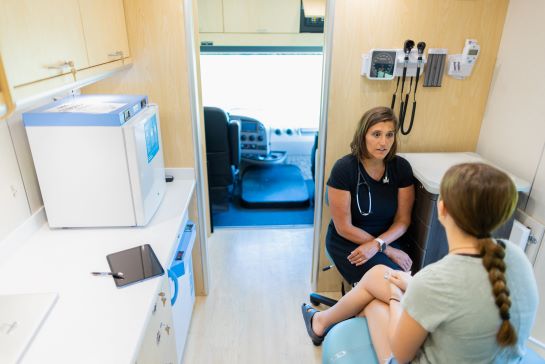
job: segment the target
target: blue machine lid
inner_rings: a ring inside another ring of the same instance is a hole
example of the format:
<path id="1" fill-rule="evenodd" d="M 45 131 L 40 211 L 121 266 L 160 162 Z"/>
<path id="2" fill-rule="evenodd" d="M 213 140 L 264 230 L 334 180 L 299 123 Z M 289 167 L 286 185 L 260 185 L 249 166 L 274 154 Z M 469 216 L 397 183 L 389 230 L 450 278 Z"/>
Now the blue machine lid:
<path id="1" fill-rule="evenodd" d="M 148 103 L 148 98 L 144 95 L 80 95 L 76 96 L 70 96 L 22 114 L 25 127 L 42 126 L 119 126 L 123 124 L 143 109 Z"/>

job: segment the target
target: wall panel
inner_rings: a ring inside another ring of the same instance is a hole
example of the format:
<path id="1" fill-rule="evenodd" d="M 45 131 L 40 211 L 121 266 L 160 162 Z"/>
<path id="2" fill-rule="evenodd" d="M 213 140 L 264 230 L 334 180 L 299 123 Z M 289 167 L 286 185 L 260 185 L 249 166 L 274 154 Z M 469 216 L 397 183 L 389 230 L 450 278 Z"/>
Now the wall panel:
<path id="1" fill-rule="evenodd" d="M 508 0 L 365 0 L 336 0 L 335 7 L 331 84 L 329 105 L 325 175 L 326 182 L 334 162 L 349 151 L 349 145 L 356 125 L 365 110 L 378 105 L 390 106 L 391 96 L 395 89 L 395 81 L 371 81 L 360 75 L 361 55 L 373 48 L 401 48 L 405 40 L 425 41 L 428 48 L 448 48 L 450 54 L 461 53 L 466 38 L 476 38 L 481 46 L 481 53 L 471 77 L 463 81 L 444 76 L 441 88 L 423 88 L 421 78 L 417 98 L 418 106 L 412 134 L 400 137 L 400 150 L 406 152 L 475 151 L 493 72 L 508 3 Z M 325 292 L 338 289 L 338 278 L 332 274 L 319 272 L 318 289 Z M 326 205 L 323 212 L 321 244 L 322 253 L 325 234 L 330 218 L 328 209 Z M 327 261 L 321 253 L 321 265 Z M 408 104 L 412 106 L 412 96 Z"/>
<path id="2" fill-rule="evenodd" d="M 117 75 L 82 89 L 83 93 L 112 93 L 143 94 L 148 95 L 150 102 L 159 104 L 165 163 L 167 167 L 194 167 L 194 158 L 187 67 L 187 59 L 185 49 L 184 15 L 183 2 L 173 0 L 156 2 L 141 0 L 125 0 L 124 4 L 130 50 L 133 60 L 133 67 Z"/>

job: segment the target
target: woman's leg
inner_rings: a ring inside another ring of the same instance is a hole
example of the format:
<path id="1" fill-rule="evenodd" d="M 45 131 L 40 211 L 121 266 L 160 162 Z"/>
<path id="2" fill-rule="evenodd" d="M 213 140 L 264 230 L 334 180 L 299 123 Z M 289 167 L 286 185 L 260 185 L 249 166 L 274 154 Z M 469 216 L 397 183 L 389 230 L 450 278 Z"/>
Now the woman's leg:
<path id="1" fill-rule="evenodd" d="M 332 325 L 357 315 L 374 299 L 378 299 L 384 302 L 388 302 L 390 295 L 389 281 L 384 279 L 385 272 L 391 272 L 391 268 L 381 265 L 377 265 L 369 270 L 362 278 L 354 288 L 345 295 L 332 307 L 324 311 L 318 312 L 313 316 L 312 325 L 313 330 L 317 335 L 322 336 L 326 328 Z"/>
<path id="2" fill-rule="evenodd" d="M 389 315 L 389 305 L 379 300 L 375 299 L 369 303 L 361 314 L 361 316 L 366 316 L 372 343 L 379 363 L 386 363 L 390 357 L 392 353 L 389 343 L 388 335 Z"/>

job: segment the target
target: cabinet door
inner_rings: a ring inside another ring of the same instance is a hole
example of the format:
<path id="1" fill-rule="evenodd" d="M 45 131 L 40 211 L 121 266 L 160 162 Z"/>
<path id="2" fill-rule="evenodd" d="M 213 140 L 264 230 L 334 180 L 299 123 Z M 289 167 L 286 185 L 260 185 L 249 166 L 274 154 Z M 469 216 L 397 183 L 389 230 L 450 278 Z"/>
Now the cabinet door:
<path id="1" fill-rule="evenodd" d="M 0 121 L 0 207 L 0 241 L 11 231 L 24 222 L 30 216 L 30 212 L 23 183 L 21 178 L 17 161 L 10 136 L 7 123 L 6 121 Z"/>
<path id="2" fill-rule="evenodd" d="M 170 303 L 171 296 L 169 286 L 168 275 L 166 274 L 161 278 L 163 279 L 161 288 L 157 294 L 154 306 L 151 313 L 151 317 L 148 324 L 136 363 L 139 364 L 157 364 L 176 363 L 176 352 L 175 337 L 172 316 L 172 307 Z"/>
<path id="3" fill-rule="evenodd" d="M 198 0 L 197 4 L 198 8 L 199 26 L 199 32 L 206 32 L 219 33 L 223 32 L 223 9 L 222 0 Z"/>
<path id="4" fill-rule="evenodd" d="M 273 1 L 267 0 L 223 0 L 224 14 L 224 28 L 226 33 L 299 33 L 300 4 L 300 0 L 277 0 Z"/>
<path id="5" fill-rule="evenodd" d="M 89 62 L 91 66 L 105 63 L 129 56 L 129 50 L 124 11 L 122 0 L 79 0 L 81 16 L 87 49 Z"/>
<path id="6" fill-rule="evenodd" d="M 3 59 L 8 81 L 12 87 L 71 72 L 72 66 L 67 65 L 61 66 L 66 62 L 72 62 L 75 68 L 79 69 L 88 66 L 85 44 L 77 0 L 1 0 L 0 5 L 0 49 Z"/>

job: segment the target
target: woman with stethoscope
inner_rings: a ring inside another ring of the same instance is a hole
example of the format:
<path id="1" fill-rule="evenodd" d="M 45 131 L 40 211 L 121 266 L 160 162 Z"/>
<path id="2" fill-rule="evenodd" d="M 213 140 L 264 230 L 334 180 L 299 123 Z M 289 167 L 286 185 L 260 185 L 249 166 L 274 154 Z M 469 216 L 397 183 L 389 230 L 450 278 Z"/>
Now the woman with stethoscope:
<path id="1" fill-rule="evenodd" d="M 382 264 L 398 270 L 410 271 L 412 260 L 402 249 L 403 244 L 399 240 L 406 231 L 410 223 L 414 197 L 413 174 L 409 163 L 401 157 L 396 156 L 398 121 L 392 110 L 386 107 L 376 107 L 369 110 L 362 116 L 350 145 L 351 153 L 338 160 L 334 165 L 327 183 L 329 206 L 332 217 L 326 237 L 326 248 L 342 276 L 351 284 L 358 282 L 367 270 L 378 264 Z"/>

